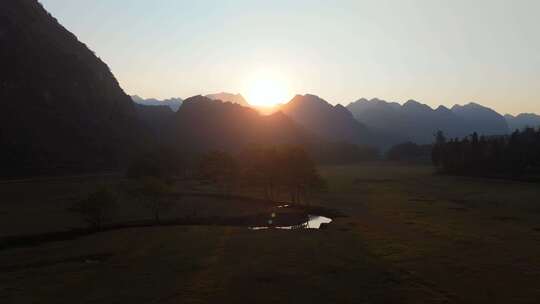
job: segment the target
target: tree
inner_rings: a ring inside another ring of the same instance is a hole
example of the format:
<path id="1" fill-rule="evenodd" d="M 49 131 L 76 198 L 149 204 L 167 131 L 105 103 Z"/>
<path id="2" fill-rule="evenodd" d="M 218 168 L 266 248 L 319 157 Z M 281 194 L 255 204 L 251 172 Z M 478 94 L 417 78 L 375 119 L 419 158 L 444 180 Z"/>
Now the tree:
<path id="1" fill-rule="evenodd" d="M 279 192 L 280 185 L 280 180 L 282 176 L 279 151 L 276 147 L 252 146 L 242 152 L 240 157 L 242 165 L 241 170 L 241 179 L 244 185 L 256 189 L 262 190 L 264 197 L 269 200 L 275 200 Z"/>
<path id="2" fill-rule="evenodd" d="M 137 193 L 142 201 L 144 206 L 150 210 L 154 218 L 156 223 L 160 223 L 162 214 L 168 211 L 172 208 L 173 204 L 169 196 L 172 192 L 171 187 L 164 182 L 154 177 L 147 177 L 140 180 L 139 187 Z"/>
<path id="3" fill-rule="evenodd" d="M 292 203 L 299 203 L 306 202 L 310 194 L 315 191 L 320 190 L 324 187 L 324 182 L 318 173 L 314 162 L 310 158 L 304 149 L 297 147 L 293 147 L 289 148 L 286 148 L 281 151 L 280 169 L 282 173 L 282 180 L 289 193 Z"/>
<path id="4" fill-rule="evenodd" d="M 438 167 L 442 165 L 444 152 L 444 147 L 446 143 L 446 138 L 443 132 L 444 131 L 439 130 L 434 134 L 435 140 L 432 151 L 432 160 L 434 164 L 434 165 Z"/>
<path id="5" fill-rule="evenodd" d="M 92 229 L 100 230 L 105 222 L 110 219 L 115 208 L 118 200 L 116 193 L 108 187 L 102 187 L 91 193 L 91 194 L 85 199 L 75 204 L 70 210 L 78 214 L 79 214 L 88 225 Z"/>
<path id="6" fill-rule="evenodd" d="M 233 189 L 237 181 L 239 171 L 237 162 L 230 154 L 220 151 L 213 151 L 203 156 L 199 164 L 199 177 L 203 180 L 215 185 L 224 193 L 230 193 Z"/>
<path id="7" fill-rule="evenodd" d="M 540 130 L 536 130 L 532 128 L 526 128 L 522 130 L 517 130 L 510 135 L 498 136 L 479 136 L 476 132 L 462 139 L 453 139 L 448 142 L 438 139 L 433 151 L 433 163 L 438 167 L 441 172 L 456 174 L 491 176 L 495 176 L 499 177 L 504 176 L 539 179 L 540 175 Z"/>

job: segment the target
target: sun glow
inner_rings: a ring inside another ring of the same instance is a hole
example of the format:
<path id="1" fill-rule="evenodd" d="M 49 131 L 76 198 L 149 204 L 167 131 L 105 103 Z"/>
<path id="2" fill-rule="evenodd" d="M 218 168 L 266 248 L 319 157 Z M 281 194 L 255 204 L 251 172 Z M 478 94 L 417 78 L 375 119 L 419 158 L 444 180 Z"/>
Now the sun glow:
<path id="1" fill-rule="evenodd" d="M 288 101 L 289 95 L 285 85 L 279 81 L 275 78 L 267 77 L 261 77 L 253 80 L 247 87 L 247 92 L 246 96 L 249 103 L 254 106 L 261 107 L 267 107 L 265 108 L 274 107 Z"/>

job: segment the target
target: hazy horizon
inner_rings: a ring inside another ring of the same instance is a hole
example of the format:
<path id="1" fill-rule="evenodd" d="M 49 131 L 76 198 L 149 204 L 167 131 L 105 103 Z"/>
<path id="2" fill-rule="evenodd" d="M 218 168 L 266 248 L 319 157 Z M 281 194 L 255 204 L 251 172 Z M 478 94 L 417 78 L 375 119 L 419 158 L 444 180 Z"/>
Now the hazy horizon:
<path id="1" fill-rule="evenodd" d="M 255 86 L 274 89 L 274 98 L 287 99 L 297 94 L 315 94 L 332 103 L 348 104 L 362 97 L 402 102 L 413 99 L 434 107 L 475 102 L 492 108 L 501 113 L 540 112 L 540 48 L 539 21 L 536 15 L 540 8 L 540 1 L 475 1 L 474 5 L 466 1 L 341 1 L 332 4 L 324 1 L 307 1 L 260 3 L 248 1 L 161 1 L 159 7 L 142 0 L 125 1 L 85 0 L 78 1 L 58 0 L 40 0 L 46 9 L 109 65 L 126 93 L 151 98 L 187 97 L 199 94 L 227 92 L 256 96 L 251 90 Z"/>

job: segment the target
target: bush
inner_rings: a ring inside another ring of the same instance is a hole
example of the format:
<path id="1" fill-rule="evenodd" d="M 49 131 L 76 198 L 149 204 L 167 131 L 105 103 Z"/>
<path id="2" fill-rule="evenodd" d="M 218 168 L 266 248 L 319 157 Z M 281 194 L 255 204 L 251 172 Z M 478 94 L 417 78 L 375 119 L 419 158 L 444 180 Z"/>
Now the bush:
<path id="1" fill-rule="evenodd" d="M 89 228 L 94 229 L 101 229 L 104 223 L 112 218 L 112 215 L 117 203 L 117 195 L 113 190 L 107 187 L 103 187 L 93 192 L 85 199 L 75 204 L 70 210 L 80 215 L 84 221 L 88 224 Z"/>

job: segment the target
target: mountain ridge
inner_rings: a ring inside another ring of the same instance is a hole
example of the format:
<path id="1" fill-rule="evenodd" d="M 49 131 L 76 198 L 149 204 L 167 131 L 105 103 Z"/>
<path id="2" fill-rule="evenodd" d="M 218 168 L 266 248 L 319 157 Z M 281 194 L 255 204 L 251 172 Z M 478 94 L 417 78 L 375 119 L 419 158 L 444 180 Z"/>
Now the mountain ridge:
<path id="1" fill-rule="evenodd" d="M 252 107 L 242 95 L 238 93 L 236 94 L 225 92 L 220 92 L 222 93 L 208 94 L 204 96 L 214 100 L 220 100 L 226 102 L 236 103 L 245 107 Z"/>
<path id="2" fill-rule="evenodd" d="M 313 138 L 307 131 L 299 127 L 287 116 L 280 112 L 269 115 L 261 115 L 256 110 L 234 103 L 215 100 L 205 96 L 197 95 L 186 99 L 175 115 L 171 124 L 171 140 L 178 143 L 189 142 L 192 149 L 200 151 L 216 149 L 230 151 L 242 149 L 249 145 L 256 144 L 298 144 L 310 142 Z"/>
<path id="3" fill-rule="evenodd" d="M 533 113 L 522 113 L 515 116 L 508 114 L 504 115 L 505 118 L 511 130 L 511 131 L 520 130 L 527 127 L 540 128 L 540 115 Z"/>
<path id="4" fill-rule="evenodd" d="M 394 102 L 389 102 L 376 98 L 369 100 L 362 98 L 346 106 L 353 114 L 355 118 L 369 127 L 387 131 L 397 134 L 402 140 L 411 141 L 421 144 L 432 142 L 434 133 L 440 129 L 450 137 L 463 137 L 475 132 L 486 135 L 502 135 L 510 133 L 505 118 L 490 108 L 474 103 L 469 103 L 465 105 L 455 105 L 451 108 L 441 105 L 434 109 L 428 105 L 412 100 L 408 101 L 402 105 Z"/>
<path id="5" fill-rule="evenodd" d="M 182 104 L 183 100 L 183 99 L 178 97 L 174 97 L 167 99 L 161 100 L 154 98 L 150 98 L 146 99 L 141 97 L 137 95 L 130 95 L 131 98 L 136 104 L 150 106 L 167 106 L 173 110 L 175 113 Z"/>
<path id="6" fill-rule="evenodd" d="M 346 141 L 353 143 L 360 143 L 365 144 L 367 141 L 367 128 L 362 124 L 354 119 L 353 115 L 343 105 L 332 105 L 323 99 L 313 94 L 306 94 L 304 95 L 297 95 L 291 99 L 288 103 L 282 105 L 279 110 L 283 112 L 305 128 L 312 131 L 322 137 Z"/>

